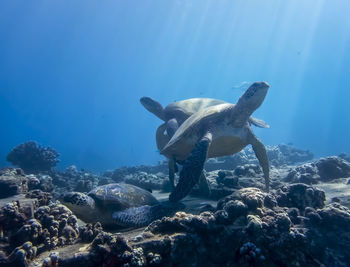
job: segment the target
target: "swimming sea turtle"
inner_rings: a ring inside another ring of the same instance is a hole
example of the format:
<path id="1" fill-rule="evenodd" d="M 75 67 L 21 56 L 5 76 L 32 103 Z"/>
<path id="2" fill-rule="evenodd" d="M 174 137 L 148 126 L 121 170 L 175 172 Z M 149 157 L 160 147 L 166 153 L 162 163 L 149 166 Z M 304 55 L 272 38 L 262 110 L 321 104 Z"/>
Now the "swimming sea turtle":
<path id="1" fill-rule="evenodd" d="M 152 221 L 167 215 L 172 211 L 183 208 L 183 204 L 175 205 L 167 202 L 163 203 L 158 202 L 156 198 L 149 192 L 141 188 L 128 184 L 118 183 L 114 183 L 101 186 L 99 186 L 86 194 L 78 192 L 72 192 L 68 193 L 63 196 L 62 203 L 72 210 L 79 218 L 86 222 L 100 222 L 104 225 L 110 225 L 124 227 L 139 227 L 147 225 Z"/>
<path id="2" fill-rule="evenodd" d="M 240 98 L 236 105 L 227 103 L 208 107 L 195 113 L 190 117 L 180 126 L 166 146 L 162 149 L 161 153 L 169 158 L 173 157 L 177 160 L 184 160 L 179 181 L 175 189 L 169 196 L 169 201 L 177 201 L 186 196 L 197 182 L 202 171 L 206 158 L 209 158 L 234 154 L 240 151 L 250 143 L 263 170 L 265 180 L 266 190 L 269 191 L 269 165 L 265 147 L 261 142 L 254 134 L 250 126 L 249 119 L 251 115 L 262 103 L 267 93 L 269 86 L 266 82 L 254 82 Z"/>
<path id="3" fill-rule="evenodd" d="M 210 98 L 191 98 L 171 103 L 164 108 L 162 106 L 159 102 L 149 97 L 142 97 L 140 100 L 141 104 L 149 111 L 165 122 L 159 126 L 156 132 L 156 142 L 158 150 L 161 151 L 170 140 L 180 125 L 188 118 L 195 113 L 208 107 L 228 103 L 222 100 Z M 173 157 L 169 157 L 168 159 L 170 187 L 174 188 L 174 174 L 177 170 L 176 162 Z M 249 122 L 254 125 L 263 128 L 269 128 L 269 126 L 262 120 L 253 117 L 249 117 Z M 210 190 L 204 175 L 203 173 L 200 177 L 200 184 L 201 190 L 206 195 Z"/>

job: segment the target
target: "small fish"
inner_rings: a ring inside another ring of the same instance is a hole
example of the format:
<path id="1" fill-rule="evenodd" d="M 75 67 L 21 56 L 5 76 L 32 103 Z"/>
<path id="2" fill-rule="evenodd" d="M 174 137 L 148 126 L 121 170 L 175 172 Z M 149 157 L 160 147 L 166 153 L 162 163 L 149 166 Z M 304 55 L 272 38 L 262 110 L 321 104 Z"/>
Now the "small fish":
<path id="1" fill-rule="evenodd" d="M 248 81 L 244 81 L 240 83 L 235 85 L 230 89 L 234 90 L 238 90 L 236 89 L 242 90 L 242 91 L 247 89 L 250 85 L 252 83 Z"/>

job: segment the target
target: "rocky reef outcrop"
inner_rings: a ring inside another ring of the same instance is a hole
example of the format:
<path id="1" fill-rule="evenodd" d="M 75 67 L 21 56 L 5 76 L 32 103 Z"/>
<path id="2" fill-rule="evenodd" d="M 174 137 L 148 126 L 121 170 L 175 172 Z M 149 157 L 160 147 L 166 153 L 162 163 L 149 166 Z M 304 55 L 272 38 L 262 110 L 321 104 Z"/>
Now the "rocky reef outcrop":
<path id="1" fill-rule="evenodd" d="M 349 236 L 343 232 L 344 224 L 350 222 L 350 210 L 338 204 L 324 206 L 324 193 L 315 188 L 305 185 L 291 185 L 285 188 L 290 202 L 279 200 L 284 197 L 279 194 L 283 191 L 273 194 L 267 194 L 256 188 L 250 188 L 242 189 L 220 201 L 215 212 L 205 212 L 198 215 L 193 215 L 179 212 L 172 218 L 167 217 L 152 223 L 146 230 L 145 235 L 152 236 L 137 243 L 143 249 L 145 256 L 149 253 L 159 254 L 163 264 L 171 266 L 181 265 L 186 266 L 317 266 L 323 265 L 328 266 L 346 266 L 350 261 L 350 252 L 343 250 Z M 302 200 L 302 205 L 296 206 L 290 204 L 297 203 Z M 342 233 L 343 237 L 337 240 L 336 236 Z M 327 241 L 332 236 L 332 243 Z M 334 221 L 338 222 L 333 226 Z"/>
<path id="2" fill-rule="evenodd" d="M 284 165 L 291 165 L 302 162 L 308 161 L 313 159 L 313 153 L 309 151 L 296 148 L 290 145 L 281 144 L 274 146 L 266 146 L 267 152 L 271 165 L 277 167 Z M 205 171 L 213 171 L 222 169 L 225 170 L 233 170 L 240 166 L 248 164 L 253 164 L 257 165 L 259 164 L 256 158 L 254 151 L 249 147 L 231 156 L 210 159 L 205 163 Z M 158 173 L 168 174 L 168 165 L 166 161 L 164 161 L 154 166 L 145 166 L 145 165 L 129 167 L 122 167 L 105 173 L 104 176 L 109 177 L 116 182 L 120 182 L 125 180 L 125 177 L 131 174 L 139 173 L 160 174 Z"/>
<path id="3" fill-rule="evenodd" d="M 349 162 L 350 164 L 350 155 L 349 155 L 345 153 L 342 153 L 338 156 L 341 158 Z"/>
<path id="4" fill-rule="evenodd" d="M 314 162 L 303 164 L 294 168 L 292 168 L 284 180 L 287 182 L 295 183 L 298 182 L 309 184 L 315 184 L 321 182 L 328 182 L 340 178 L 350 178 L 350 163 L 340 157 L 333 156 L 331 157 L 322 158 Z"/>
<path id="5" fill-rule="evenodd" d="M 295 166 L 297 162 L 309 161 L 312 157 L 312 153 L 282 145 L 267 148 L 271 164 L 271 193 L 264 192 L 264 181 L 263 174 L 252 150 L 245 150 L 239 155 L 209 161 L 209 166 L 213 166 L 213 170 L 207 169 L 206 176 L 211 188 L 211 198 L 219 201 L 210 200 L 211 205 L 198 200 L 193 207 L 153 222 L 144 229 L 130 229 L 117 233 L 109 233 L 100 223 L 90 224 L 82 224 L 70 210 L 56 201 L 60 194 L 69 191 L 87 192 L 99 185 L 115 182 L 126 182 L 148 189 L 168 191 L 168 165 L 163 163 L 157 166 L 124 167 L 106 173 L 102 176 L 85 171 L 72 166 L 63 171 L 52 169 L 31 174 L 25 174 L 20 168 L 7 168 L 0 171 L 0 192 L 5 199 L 0 199 L 0 266 L 7 266 L 111 266 L 337 266 L 341 267 L 350 265 L 350 252 L 349 248 L 350 232 L 350 210 L 340 203 L 346 203 L 340 199 L 334 198 L 332 203 L 326 202 L 325 192 L 311 185 L 315 183 L 328 184 L 341 179 L 344 187 L 348 186 L 346 178 L 350 177 L 350 165 L 345 156 L 324 158 Z M 196 186 L 192 192 L 193 196 L 201 192 Z M 197 198 L 190 197 L 190 202 Z M 3 185 L 6 189 L 1 191 Z"/>
<path id="6" fill-rule="evenodd" d="M 165 217 L 152 223 L 138 235 L 128 238 L 121 233 L 115 234 L 104 232 L 100 224 L 91 224 L 77 228 L 74 220 L 68 220 L 72 215 L 64 211 L 61 219 L 55 215 L 61 207 L 57 205 L 40 207 L 35 213 L 35 218 L 22 221 L 23 226 L 18 229 L 12 240 L 22 240 L 11 244 L 17 245 L 6 257 L 2 257 L 3 263 L 9 264 L 11 262 L 26 264 L 32 260 L 34 255 L 42 253 L 42 246 L 52 247 L 53 251 L 42 259 L 42 266 L 74 266 L 84 264 L 84 266 L 323 266 L 347 266 L 350 262 L 350 252 L 347 248 L 350 235 L 350 210 L 338 203 L 324 205 L 325 197 L 324 192 L 314 187 L 304 184 L 289 184 L 273 193 L 266 193 L 257 188 L 246 188 L 238 190 L 219 201 L 214 211 L 205 211 L 198 215 L 178 212 L 172 217 Z M 41 238 L 43 229 L 47 229 L 50 238 Z M 48 240 L 41 245 L 40 240 Z M 59 246 L 64 242 L 65 246 Z M 53 237 L 54 242 L 50 242 Z"/>
<path id="7" fill-rule="evenodd" d="M 17 168 L 4 168 L 0 170 L 0 199 L 23 193 L 26 193 L 28 190 L 28 180 L 25 174 L 21 169 Z"/>
<path id="8" fill-rule="evenodd" d="M 124 182 L 130 184 L 143 188 L 147 190 L 151 189 L 154 190 L 161 190 L 169 188 L 170 190 L 170 185 L 169 181 L 168 176 L 163 173 L 159 173 L 155 174 L 139 171 L 138 172 L 131 174 L 125 175 L 124 178 Z"/>
<path id="9" fill-rule="evenodd" d="M 40 145 L 34 141 L 30 141 L 21 144 L 12 149 L 8 154 L 6 159 L 14 165 L 19 167 L 24 170 L 25 173 L 29 174 L 33 173 L 37 173 L 41 171 L 49 171 L 53 167 L 59 162 L 59 155 L 57 151 L 50 147 L 44 147 Z"/>
<path id="10" fill-rule="evenodd" d="M 266 146 L 267 153 L 269 160 L 271 166 L 279 167 L 285 165 L 291 165 L 302 162 L 308 161 L 313 159 L 313 153 L 309 151 L 296 148 L 292 146 L 283 144 L 281 144 L 274 146 Z M 210 171 L 221 169 L 228 170 L 233 170 L 239 166 L 247 164 L 259 164 L 257 160 L 254 151 L 249 147 L 240 152 L 235 154 L 231 156 L 209 159 L 205 165 L 205 170 Z"/>

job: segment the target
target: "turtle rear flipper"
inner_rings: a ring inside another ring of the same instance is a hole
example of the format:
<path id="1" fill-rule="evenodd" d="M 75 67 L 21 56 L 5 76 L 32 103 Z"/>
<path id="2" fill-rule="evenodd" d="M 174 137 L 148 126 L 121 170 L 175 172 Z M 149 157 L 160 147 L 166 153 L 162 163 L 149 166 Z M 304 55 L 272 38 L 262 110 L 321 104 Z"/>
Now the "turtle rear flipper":
<path id="1" fill-rule="evenodd" d="M 181 203 L 175 203 L 166 202 L 158 204 L 151 206 L 147 205 L 136 207 L 131 208 L 121 211 L 114 212 L 112 215 L 113 220 L 119 225 L 127 227 L 141 227 L 146 226 L 153 221 L 161 218 L 165 216 L 169 215 L 173 212 L 183 208 L 186 206 Z"/>
<path id="2" fill-rule="evenodd" d="M 198 182 L 202 172 L 207 156 L 208 149 L 211 143 L 212 139 L 212 134 L 208 131 L 200 140 L 195 146 L 191 153 L 189 157 L 184 161 L 182 171 L 181 169 L 179 181 L 173 192 L 170 194 L 169 199 L 170 201 L 175 202 L 180 200 L 186 196 L 197 182 Z"/>
<path id="3" fill-rule="evenodd" d="M 140 227 L 148 225 L 152 220 L 151 217 L 151 210 L 152 206 L 146 205 L 143 206 L 130 208 L 122 211 L 118 211 L 113 213 L 112 215 L 112 219 L 119 225 L 129 227 Z"/>

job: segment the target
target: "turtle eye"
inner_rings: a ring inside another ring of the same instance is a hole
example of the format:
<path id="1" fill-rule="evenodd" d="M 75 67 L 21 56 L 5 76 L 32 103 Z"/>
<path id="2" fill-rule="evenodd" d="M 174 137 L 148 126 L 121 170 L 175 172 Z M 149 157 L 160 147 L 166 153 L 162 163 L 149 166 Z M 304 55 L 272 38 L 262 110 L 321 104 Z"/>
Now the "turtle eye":
<path id="1" fill-rule="evenodd" d="M 246 96 L 247 98 L 251 98 L 256 92 L 257 88 L 255 85 L 254 87 L 247 91 Z"/>

